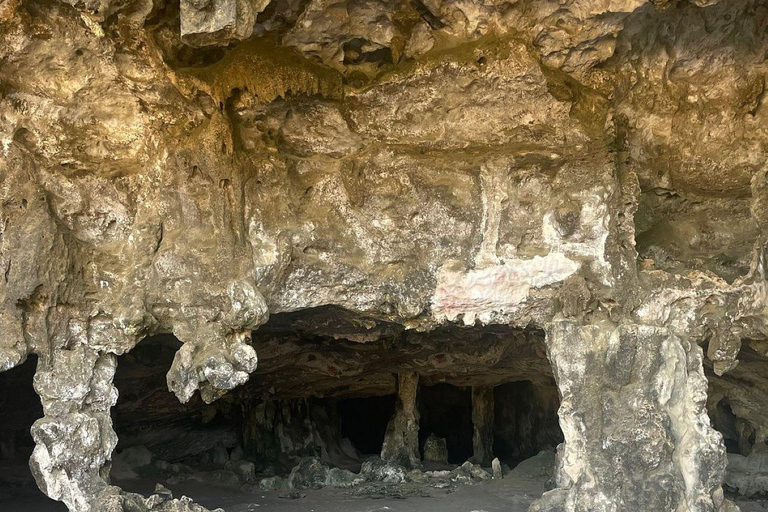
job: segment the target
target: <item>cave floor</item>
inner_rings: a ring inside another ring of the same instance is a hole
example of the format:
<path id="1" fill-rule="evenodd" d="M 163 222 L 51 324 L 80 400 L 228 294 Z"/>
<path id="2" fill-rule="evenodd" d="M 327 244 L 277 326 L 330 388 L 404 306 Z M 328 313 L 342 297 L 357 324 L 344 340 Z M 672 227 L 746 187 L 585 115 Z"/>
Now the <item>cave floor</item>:
<path id="1" fill-rule="evenodd" d="M 430 497 L 411 496 L 402 499 L 385 497 L 381 498 L 353 496 L 350 489 L 336 489 L 306 490 L 297 492 L 283 491 L 248 491 L 210 485 L 202 485 L 198 482 L 184 482 L 168 486 L 177 497 L 184 495 L 191 497 L 198 503 L 212 509 L 220 506 L 227 512 L 242 512 L 262 510 L 281 512 L 416 512 L 525 512 L 529 506 L 544 490 L 545 480 L 507 478 L 503 480 L 467 485 L 460 485 L 450 490 L 430 489 Z M 66 507 L 45 497 L 36 487 L 27 471 L 21 466 L 16 473 L 20 477 L 8 479 L 7 466 L 3 470 L 3 480 L 0 484 L 0 510 L 18 512 L 66 512 Z M 113 482 L 127 489 L 148 494 L 154 489 L 154 482 L 133 480 L 129 482 Z M 293 494 L 302 496 L 295 498 L 284 497 Z"/>
<path id="2" fill-rule="evenodd" d="M 169 486 L 177 497 L 184 495 L 191 497 L 200 504 L 212 509 L 219 507 L 228 512 L 245 512 L 263 510 L 282 512 L 526 512 L 529 506 L 545 490 L 545 479 L 524 479 L 506 478 L 501 480 L 458 486 L 452 489 L 440 490 L 430 489 L 430 497 L 410 496 L 402 499 L 386 497 L 380 498 L 354 496 L 349 489 L 330 489 L 295 491 L 249 491 L 211 485 L 203 485 L 198 482 L 184 482 Z M 38 490 L 25 467 L 4 465 L 0 470 L 0 510 L 18 512 L 67 512 L 65 506 L 46 497 Z M 768 499 L 747 499 L 736 496 L 730 496 L 744 512 L 768 512 Z M 133 480 L 129 482 L 113 482 L 122 487 L 149 495 L 154 488 L 154 482 Z"/>
<path id="3" fill-rule="evenodd" d="M 200 504 L 209 508 L 222 507 L 228 512 L 243 512 L 261 510 L 284 512 L 402 512 L 412 511 L 425 512 L 526 512 L 529 506 L 544 490 L 545 480 L 507 479 L 467 485 L 459 485 L 450 490 L 435 489 L 425 485 L 425 492 L 428 488 L 429 497 L 409 496 L 405 498 L 383 497 L 379 498 L 355 496 L 352 489 L 331 489 L 292 491 L 257 491 L 251 492 L 211 486 L 204 488 L 198 483 L 186 482 L 170 486 L 175 496 L 188 495 Z M 137 488 L 135 480 L 130 487 L 149 494 L 155 485 L 148 481 L 144 487 Z"/>

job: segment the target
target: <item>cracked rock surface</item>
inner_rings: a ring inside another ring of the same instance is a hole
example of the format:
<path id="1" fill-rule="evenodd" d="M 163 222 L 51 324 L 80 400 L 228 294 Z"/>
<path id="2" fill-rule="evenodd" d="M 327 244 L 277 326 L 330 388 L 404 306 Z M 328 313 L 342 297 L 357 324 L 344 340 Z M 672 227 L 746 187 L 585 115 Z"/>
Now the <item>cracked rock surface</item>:
<path id="1" fill-rule="evenodd" d="M 119 360 L 146 337 L 171 333 L 179 343 L 166 372 L 166 386 L 180 402 L 198 408 L 238 392 L 298 398 L 400 390 L 385 458 L 418 467 L 416 383 L 463 379 L 466 386 L 498 385 L 506 367 L 531 380 L 554 378 L 560 397 L 559 421 L 565 441 L 559 448 L 554 486 L 532 505 L 531 511 L 736 511 L 721 485 L 758 493 L 765 475 L 756 471 L 768 437 L 768 288 L 765 275 L 768 228 L 768 98 L 768 6 L 760 0 L 531 0 L 298 1 L 294 0 L 5 0 L 0 12 L 0 373 L 37 358 L 34 386 L 45 414 L 30 429 L 35 445 L 30 464 L 40 490 L 74 512 L 206 510 L 161 488 L 147 498 L 111 486 L 109 472 L 117 439 L 111 414 L 120 394 L 114 382 Z M 324 350 L 270 332 L 269 318 L 325 308 L 333 314 L 292 318 L 290 328 L 319 338 Z M 485 463 L 492 443 L 487 431 L 476 439 Z M 541 350 L 527 343 L 545 333 Z"/>

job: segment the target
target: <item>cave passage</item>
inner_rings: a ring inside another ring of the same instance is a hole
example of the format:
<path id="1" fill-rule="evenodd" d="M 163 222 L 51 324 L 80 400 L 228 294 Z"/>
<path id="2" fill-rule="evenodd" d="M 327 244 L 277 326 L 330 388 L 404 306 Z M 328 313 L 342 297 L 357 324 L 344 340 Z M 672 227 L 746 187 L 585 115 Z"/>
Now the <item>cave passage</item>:
<path id="1" fill-rule="evenodd" d="M 319 308 L 302 312 L 273 315 L 269 322 L 253 333 L 253 344 L 259 356 L 259 366 L 248 382 L 209 405 L 196 396 L 184 405 L 167 389 L 166 374 L 181 343 L 171 335 L 150 336 L 119 359 L 115 381 L 120 396 L 112 416 L 119 441 L 112 474 L 119 480 L 172 472 L 175 479 L 198 472 L 233 471 L 249 462 L 254 466 L 249 478 L 257 479 L 271 475 L 286 475 L 304 457 L 317 457 L 332 466 L 358 471 L 366 457 L 382 455 L 388 428 L 397 428 L 398 376 L 405 373 L 416 376 L 412 407 L 415 415 L 414 449 L 423 460 L 428 437 L 444 444 L 448 465 L 457 466 L 469 460 L 487 467 L 495 456 L 510 466 L 543 450 L 553 451 L 562 439 L 557 418 L 558 396 L 541 333 L 498 326 L 465 328 L 451 327 L 424 333 L 403 331 L 399 326 L 359 318 L 337 308 Z"/>
<path id="2" fill-rule="evenodd" d="M 419 443 L 423 454 L 425 442 L 430 434 L 446 440 L 447 459 L 450 464 L 460 464 L 470 459 L 473 455 L 472 393 L 470 388 L 441 383 L 433 386 L 421 386 L 419 400 L 420 418 Z"/>
<path id="3" fill-rule="evenodd" d="M 395 407 L 395 395 L 390 395 L 364 398 L 352 398 L 338 401 L 337 406 L 341 422 L 341 437 L 348 439 L 359 452 L 364 455 L 375 455 L 381 453 L 388 421 L 392 417 Z"/>
<path id="4" fill-rule="evenodd" d="M 711 412 L 712 426 L 723 435 L 724 444 L 728 453 L 735 453 L 747 456 L 751 451 L 756 439 L 756 433 L 749 423 L 743 419 L 737 417 L 734 413 L 728 398 L 723 398 L 715 405 L 715 410 Z"/>
<path id="5" fill-rule="evenodd" d="M 24 363 L 5 372 L 0 373 L 0 510 L 34 510 L 38 512 L 66 511 L 66 507 L 62 504 L 49 499 L 42 494 L 38 489 L 29 465 L 29 460 L 35 445 L 30 430 L 34 422 L 43 417 L 43 408 L 39 397 L 34 390 L 33 380 L 37 365 L 37 355 L 30 355 Z"/>
<path id="6" fill-rule="evenodd" d="M 469 328 L 451 327 L 423 333 L 403 331 L 396 326 L 358 319 L 334 310 L 312 311 L 297 315 L 274 315 L 268 324 L 254 333 L 252 342 L 259 356 L 259 366 L 248 382 L 208 405 L 197 394 L 183 405 L 168 388 L 166 375 L 182 343 L 172 335 L 148 336 L 129 352 L 119 356 L 114 382 L 120 396 L 111 414 L 118 441 L 110 469 L 111 482 L 130 492 L 151 493 L 156 483 L 194 494 L 197 488 L 256 486 L 271 478 L 288 479 L 292 469 L 307 457 L 316 457 L 329 466 L 360 472 L 365 460 L 384 455 L 386 438 L 402 426 L 404 399 L 412 400 L 414 450 L 425 470 L 442 466 L 450 470 L 469 460 L 490 470 L 490 457 L 497 457 L 511 468 L 542 450 L 553 451 L 562 438 L 557 420 L 558 396 L 541 333 L 498 326 Z M 42 416 L 41 404 L 32 386 L 36 358 L 32 356 L 26 364 L 1 375 L 0 455 L 6 468 L 9 461 L 26 472 L 30 488 L 37 492 L 26 464 L 33 447 L 29 429 L 34 420 Z M 445 447 L 445 462 L 425 461 L 425 447 L 428 437 Z M 415 392 L 402 394 L 405 382 L 413 384 Z M 477 445 L 488 457 L 478 459 Z M 0 476 L 7 483 L 10 477 L 7 471 Z"/>
<path id="7" fill-rule="evenodd" d="M 494 389 L 495 414 L 494 421 L 494 454 L 502 460 L 512 466 L 525 459 L 535 455 L 543 448 L 555 449 L 563 439 L 558 419 L 559 397 L 555 386 L 537 386 L 533 382 L 526 380 L 505 383 Z"/>

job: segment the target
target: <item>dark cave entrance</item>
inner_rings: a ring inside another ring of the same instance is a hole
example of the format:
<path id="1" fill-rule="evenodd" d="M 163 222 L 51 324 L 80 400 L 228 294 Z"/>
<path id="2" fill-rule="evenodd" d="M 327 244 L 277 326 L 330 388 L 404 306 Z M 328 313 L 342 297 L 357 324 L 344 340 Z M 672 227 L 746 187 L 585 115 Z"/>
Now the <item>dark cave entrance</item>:
<path id="1" fill-rule="evenodd" d="M 28 460 L 34 447 L 34 443 L 30 430 L 33 423 L 43 416 L 43 408 L 39 397 L 34 391 L 33 380 L 37 365 L 37 356 L 31 354 L 25 363 L 0 374 L 0 417 L 2 421 L 0 425 L 0 460 L 11 461 Z"/>
<path id="2" fill-rule="evenodd" d="M 447 326 L 428 332 L 412 332 L 378 320 L 364 319 L 337 308 L 319 308 L 312 310 L 272 315 L 269 322 L 253 333 L 252 343 L 259 355 L 259 366 L 247 382 L 211 404 L 203 403 L 198 393 L 184 405 L 167 388 L 166 375 L 181 344 L 172 334 L 148 337 L 119 359 L 114 381 L 120 396 L 113 410 L 113 424 L 119 440 L 111 471 L 113 482 L 131 492 L 150 493 L 155 482 L 188 492 L 201 484 L 231 488 L 289 479 L 293 469 L 310 456 L 326 465 L 359 474 L 366 459 L 381 456 L 388 429 L 401 405 L 402 375 L 417 375 L 414 407 L 418 421 L 415 434 L 423 469 L 453 470 L 468 460 L 490 469 L 490 458 L 477 458 L 477 445 L 512 468 L 542 450 L 553 452 L 562 438 L 557 418 L 558 394 L 544 346 L 543 333 L 504 326 L 465 327 Z M 479 435 L 478 411 L 491 407 L 490 419 L 481 420 L 488 435 Z M 445 452 L 446 458 L 426 458 L 425 445 L 431 436 L 431 455 Z"/>
<path id="3" fill-rule="evenodd" d="M 28 462 L 34 449 L 34 442 L 30 430 L 34 422 L 43 417 L 43 410 L 40 398 L 34 390 L 33 381 L 37 366 L 38 356 L 31 354 L 24 363 L 0 374 L 0 510 L 32 510 L 43 512 L 65 511 L 66 507 L 62 504 L 51 500 L 41 493 L 36 484 Z"/>
<path id="4" fill-rule="evenodd" d="M 756 433 L 754 428 L 745 420 L 737 417 L 734 413 L 728 398 L 724 398 L 717 402 L 715 409 L 710 415 L 713 427 L 723 435 L 723 441 L 727 452 L 739 454 L 747 456 L 751 451 L 756 439 Z"/>
<path id="5" fill-rule="evenodd" d="M 363 455 L 375 455 L 381 453 L 388 421 L 393 415 L 395 408 L 395 395 L 390 395 L 372 397 L 343 399 L 337 402 L 337 408 L 341 424 L 341 437 L 349 440 L 356 449 Z"/>
<path id="6" fill-rule="evenodd" d="M 420 421 L 419 438 L 420 450 L 423 455 L 425 443 L 430 434 L 445 439 L 449 464 L 461 464 L 473 456 L 472 392 L 470 387 L 459 387 L 449 384 L 441 383 L 434 385 L 421 387 L 419 391 L 419 399 Z"/>
<path id="7" fill-rule="evenodd" d="M 564 440 L 556 411 L 559 407 L 559 395 L 553 380 L 549 385 L 536 385 L 531 380 L 509 382 L 494 388 L 494 454 L 500 459 L 511 465 L 533 456 L 543 449 L 554 449 Z"/>
<path id="8" fill-rule="evenodd" d="M 714 371 L 713 364 L 709 359 L 704 359 L 704 369 L 708 384 L 707 397 L 707 410 L 712 427 L 722 435 L 726 453 L 734 455 L 733 459 L 738 460 L 739 456 L 748 457 L 754 453 L 758 458 L 768 451 L 768 439 L 762 434 L 760 425 L 764 422 L 766 407 L 765 395 L 762 384 L 766 381 L 768 362 L 763 346 L 764 342 L 744 339 L 737 357 L 739 364 L 724 375 L 719 375 Z M 709 350 L 706 345 L 703 350 Z"/>
<path id="9" fill-rule="evenodd" d="M 196 471 L 213 471 L 224 468 L 227 461 L 242 457 L 241 431 L 242 427 L 242 414 L 232 406 L 234 395 L 206 405 L 196 393 L 187 404 L 181 404 L 173 393 L 168 390 L 166 375 L 182 342 L 171 335 L 158 335 L 145 338 L 130 352 L 119 357 L 114 382 L 119 394 L 116 406 L 112 408 L 113 427 L 118 436 L 118 443 L 112 458 L 111 479 L 126 490 L 146 494 L 152 491 L 151 479 L 163 482 L 192 478 Z"/>

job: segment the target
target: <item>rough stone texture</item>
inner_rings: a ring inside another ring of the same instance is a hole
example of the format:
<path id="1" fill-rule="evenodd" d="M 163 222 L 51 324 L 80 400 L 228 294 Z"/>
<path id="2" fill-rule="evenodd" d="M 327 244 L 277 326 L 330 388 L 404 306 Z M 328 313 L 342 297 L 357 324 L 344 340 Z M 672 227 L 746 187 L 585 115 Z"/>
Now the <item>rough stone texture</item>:
<path id="1" fill-rule="evenodd" d="M 474 386 L 472 389 L 472 418 L 474 430 L 473 439 L 473 446 L 474 450 L 473 461 L 478 464 L 484 466 L 489 466 L 493 458 L 494 393 L 493 387 L 481 386 Z"/>
<path id="2" fill-rule="evenodd" d="M 288 483 L 291 488 L 300 490 L 311 489 L 320 489 L 325 485 L 329 474 L 330 468 L 317 458 L 309 457 L 304 459 L 292 470 L 288 479 Z"/>
<path id="3" fill-rule="evenodd" d="M 446 445 L 446 439 L 438 437 L 431 433 L 425 441 L 423 452 L 423 460 L 426 462 L 435 462 L 447 464 L 448 460 L 448 453 Z"/>
<path id="4" fill-rule="evenodd" d="M 381 454 L 383 460 L 401 465 L 407 469 L 419 468 L 421 464 L 418 439 L 419 427 L 419 411 L 417 405 L 417 397 L 419 378 L 418 374 L 409 372 L 397 374 L 397 396 L 394 413 L 387 426 Z"/>
<path id="5" fill-rule="evenodd" d="M 726 462 L 720 434 L 710 427 L 706 409 L 706 380 L 703 373 L 701 348 L 679 338 L 664 328 L 629 324 L 583 326 L 574 321 L 560 320 L 548 326 L 547 345 L 562 398 L 560 415 L 565 441 L 556 479 L 558 489 L 545 493 L 533 510 L 612 510 L 616 509 L 641 510 L 714 509 L 724 504 L 720 485 Z M 635 475 L 629 482 L 623 475 Z"/>
<path id="6" fill-rule="evenodd" d="M 180 5 L 180 31 L 182 41 L 192 46 L 202 46 L 229 43 L 232 39 L 239 40 L 246 39 L 252 34 L 255 15 L 265 8 L 269 2 L 262 0 L 253 3 L 249 0 L 181 0 Z"/>
<path id="7" fill-rule="evenodd" d="M 741 494 L 749 497 L 758 494 L 765 494 L 768 490 L 768 467 L 766 464 L 766 450 L 763 445 L 758 445 L 749 455 L 745 457 L 739 454 L 728 454 L 728 467 L 724 483 L 730 488 L 736 490 Z"/>
<path id="8" fill-rule="evenodd" d="M 0 9 L 0 372 L 18 366 L 32 353 L 39 359 L 34 384 L 46 415 L 34 424 L 33 471 L 41 489 L 76 512 L 119 510 L 201 510 L 184 500 L 127 495 L 108 484 L 107 472 L 117 440 L 109 413 L 118 397 L 113 381 L 117 360 L 147 336 L 170 332 L 182 343 L 167 370 L 167 386 L 182 403 L 215 402 L 259 374 L 252 332 L 274 314 L 325 306 L 345 308 L 357 326 L 326 334 L 368 346 L 319 372 L 302 370 L 317 349 L 265 343 L 267 390 L 296 376 L 315 375 L 317 390 L 302 380 L 283 387 L 286 397 L 331 392 L 334 369 L 339 389 L 373 366 L 375 379 L 360 388 L 393 390 L 392 373 L 420 372 L 437 381 L 465 362 L 447 347 L 430 359 L 421 355 L 445 342 L 437 336 L 380 366 L 360 355 L 384 351 L 393 328 L 414 345 L 412 333 L 466 324 L 546 330 L 548 354 L 563 402 L 559 415 L 565 437 L 555 486 L 535 508 L 542 510 L 730 510 L 720 488 L 726 461 L 722 438 L 709 426 L 704 366 L 712 383 L 710 413 L 731 404 L 726 436 L 745 452 L 766 439 L 765 361 L 768 320 L 765 256 L 768 221 L 766 62 L 768 8 L 758 0 L 508 2 L 436 0 L 422 2 L 236 1 L 8 0 Z M 500 382 L 505 362 L 493 357 L 496 344 L 465 359 L 473 369 L 466 385 L 487 365 Z M 415 387 L 394 423 L 392 432 L 413 433 Z M 418 465 L 418 444 L 389 436 L 391 449 Z"/>

